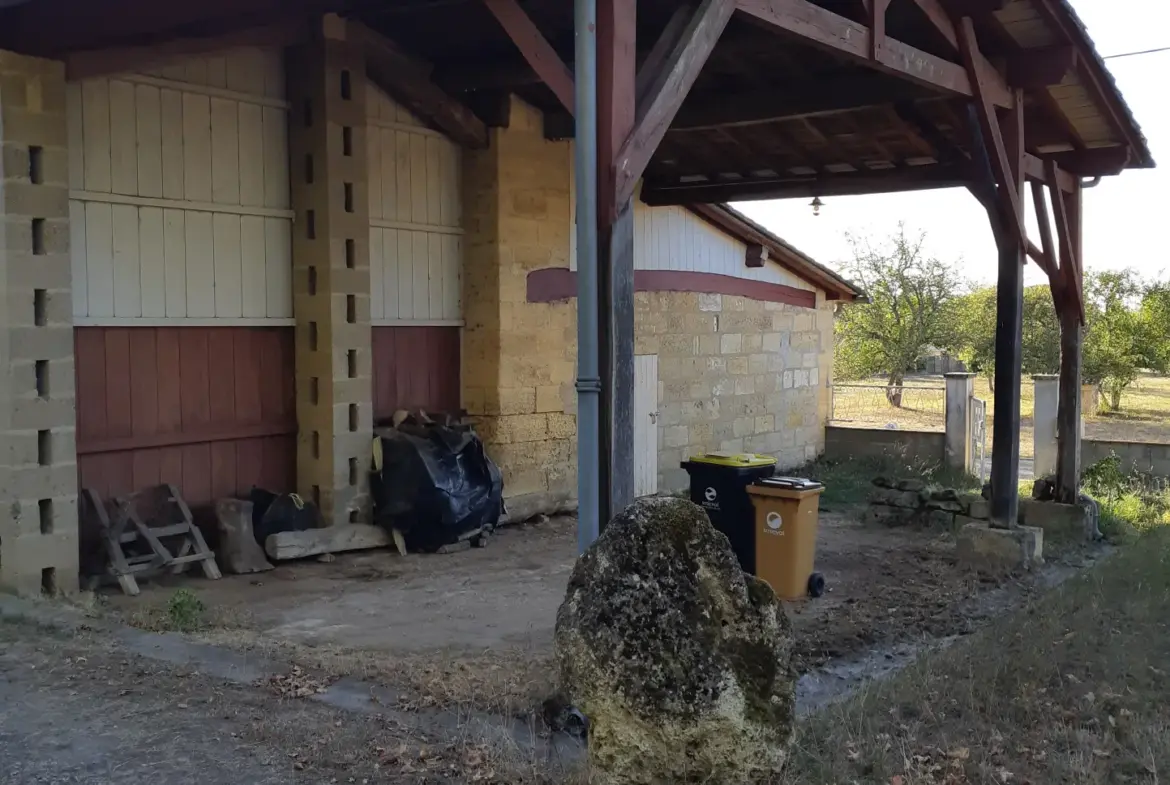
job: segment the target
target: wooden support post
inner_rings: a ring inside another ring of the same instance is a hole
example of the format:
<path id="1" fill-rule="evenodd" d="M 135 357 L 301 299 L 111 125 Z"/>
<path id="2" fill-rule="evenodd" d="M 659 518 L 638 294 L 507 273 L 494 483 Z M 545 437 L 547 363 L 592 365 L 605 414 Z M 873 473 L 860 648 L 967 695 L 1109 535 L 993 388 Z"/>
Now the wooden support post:
<path id="1" fill-rule="evenodd" d="M 1081 472 L 1081 388 L 1082 326 L 1080 313 L 1074 305 L 1074 296 L 1064 297 L 1063 307 L 1059 312 L 1061 328 L 1061 358 L 1057 431 L 1058 443 L 1056 494 L 1058 502 L 1075 503 L 1078 497 Z M 1082 194 L 1079 184 L 1065 199 L 1066 211 L 1069 219 L 1071 260 L 1079 269 L 1082 234 Z M 1079 274 L 1071 285 L 1066 277 L 1066 286 L 1082 286 L 1082 278 Z M 1083 303 L 1083 292 L 1076 292 L 1080 297 Z"/>
<path id="2" fill-rule="evenodd" d="M 1012 198 L 1000 193 L 996 236 L 999 253 L 997 289 L 997 323 L 995 345 L 995 411 L 991 476 L 991 526 L 1010 528 L 1018 524 L 1018 491 L 1023 291 L 1023 246 L 1015 229 L 1023 224 L 1024 150 L 1024 110 L 1022 96 L 1017 94 L 1013 107 L 994 128 L 995 137 L 1003 140 L 996 146 L 1007 171 L 1007 182 L 1000 181 L 1000 190 L 1012 189 Z M 1007 213 L 1011 209 L 1018 211 L 1013 215 Z"/>
<path id="3" fill-rule="evenodd" d="M 619 201 L 616 162 L 619 151 L 634 130 L 636 113 L 636 5 L 628 0 L 599 0 L 597 19 L 598 74 L 598 250 L 600 357 L 602 386 L 601 413 L 602 451 L 600 517 L 602 526 L 633 501 L 634 282 L 633 267 L 633 207 L 630 195 Z"/>

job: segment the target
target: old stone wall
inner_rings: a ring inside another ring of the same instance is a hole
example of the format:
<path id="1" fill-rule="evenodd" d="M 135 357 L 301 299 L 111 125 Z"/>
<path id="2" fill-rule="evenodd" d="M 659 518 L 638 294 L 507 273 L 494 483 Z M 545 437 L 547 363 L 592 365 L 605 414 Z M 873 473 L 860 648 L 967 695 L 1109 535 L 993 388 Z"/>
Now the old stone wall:
<path id="1" fill-rule="evenodd" d="M 1151 474 L 1156 477 L 1170 478 L 1170 444 L 1094 440 L 1082 439 L 1082 466 L 1088 467 L 1115 454 L 1120 461 L 1122 470 L 1128 473 L 1134 471 Z"/>
<path id="2" fill-rule="evenodd" d="M 917 431 L 896 429 L 861 428 L 827 426 L 824 453 L 827 458 L 837 460 L 890 457 L 911 462 L 932 463 L 941 463 L 945 455 L 946 433 L 939 431 Z"/>
<path id="3" fill-rule="evenodd" d="M 833 313 L 819 296 L 816 309 L 727 295 L 672 292 L 637 293 L 635 354 L 658 354 L 659 395 L 659 491 L 685 489 L 689 480 L 678 464 L 693 454 L 716 450 L 776 455 L 781 469 L 792 468 L 816 457 L 824 449 L 824 424 L 828 415 L 828 389 L 831 379 Z"/>
<path id="4" fill-rule="evenodd" d="M 575 303 L 527 303 L 527 274 L 534 269 L 568 266 L 570 217 L 570 159 L 568 143 L 545 141 L 540 113 L 517 99 L 513 99 L 509 128 L 493 130 L 489 149 L 464 153 L 465 270 L 463 284 L 464 321 L 462 373 L 464 407 L 476 418 L 477 429 L 504 475 L 506 493 L 513 515 L 559 507 L 575 496 L 576 480 L 575 402 L 576 322 Z"/>

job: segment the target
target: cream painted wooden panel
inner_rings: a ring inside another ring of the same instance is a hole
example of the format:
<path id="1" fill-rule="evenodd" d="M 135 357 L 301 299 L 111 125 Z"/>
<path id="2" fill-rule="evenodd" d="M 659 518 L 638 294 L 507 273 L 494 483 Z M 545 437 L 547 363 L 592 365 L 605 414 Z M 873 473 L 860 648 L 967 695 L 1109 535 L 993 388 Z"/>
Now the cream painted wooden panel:
<path id="1" fill-rule="evenodd" d="M 772 261 L 759 268 L 748 268 L 745 262 L 746 248 L 745 244 L 721 231 L 684 207 L 651 207 L 639 202 L 635 204 L 634 265 L 638 270 L 671 270 L 701 272 L 785 285 L 814 292 L 816 287 Z M 577 267 L 575 228 L 570 241 L 570 270 Z"/>
<path id="2" fill-rule="evenodd" d="M 443 135 L 427 127 L 370 84 L 367 96 L 367 148 L 369 175 L 371 295 L 371 316 L 374 324 L 461 323 L 462 227 L 460 149 Z"/>
<path id="3" fill-rule="evenodd" d="M 246 321 L 292 318 L 291 221 L 283 63 L 279 49 L 238 49 L 163 65 L 149 71 L 69 84 L 67 96 L 74 316 L 81 323 L 132 323 L 136 320 L 215 319 Z"/>

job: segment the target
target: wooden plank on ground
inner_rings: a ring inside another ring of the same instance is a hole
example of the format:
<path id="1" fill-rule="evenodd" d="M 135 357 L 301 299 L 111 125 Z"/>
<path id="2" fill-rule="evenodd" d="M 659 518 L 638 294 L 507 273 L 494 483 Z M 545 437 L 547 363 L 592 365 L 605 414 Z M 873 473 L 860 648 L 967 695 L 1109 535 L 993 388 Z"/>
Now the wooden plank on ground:
<path id="1" fill-rule="evenodd" d="M 299 559 L 322 554 L 387 547 L 393 543 L 391 535 L 380 527 L 364 524 L 341 524 L 332 526 L 298 531 L 282 532 L 270 535 L 265 541 L 265 550 L 270 559 L 279 560 Z"/>

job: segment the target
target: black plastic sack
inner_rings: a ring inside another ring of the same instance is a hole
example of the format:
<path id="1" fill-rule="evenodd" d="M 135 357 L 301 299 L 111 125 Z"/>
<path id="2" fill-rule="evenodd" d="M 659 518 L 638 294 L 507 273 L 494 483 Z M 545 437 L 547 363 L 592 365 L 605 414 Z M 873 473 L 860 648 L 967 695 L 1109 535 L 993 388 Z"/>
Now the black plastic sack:
<path id="1" fill-rule="evenodd" d="M 314 505 L 295 494 L 276 494 L 261 488 L 253 487 L 250 492 L 249 499 L 253 505 L 252 519 L 254 536 L 262 549 L 269 535 L 280 532 L 305 530 L 318 526 L 318 511 Z"/>
<path id="2" fill-rule="evenodd" d="M 487 455 L 482 442 L 468 426 L 404 423 L 398 428 L 377 429 L 376 434 L 380 446 L 381 461 L 376 460 L 371 477 L 375 522 L 386 529 L 400 531 L 410 551 L 432 551 L 442 546 L 489 533 L 498 523 L 502 510 L 503 481 L 500 471 Z"/>

